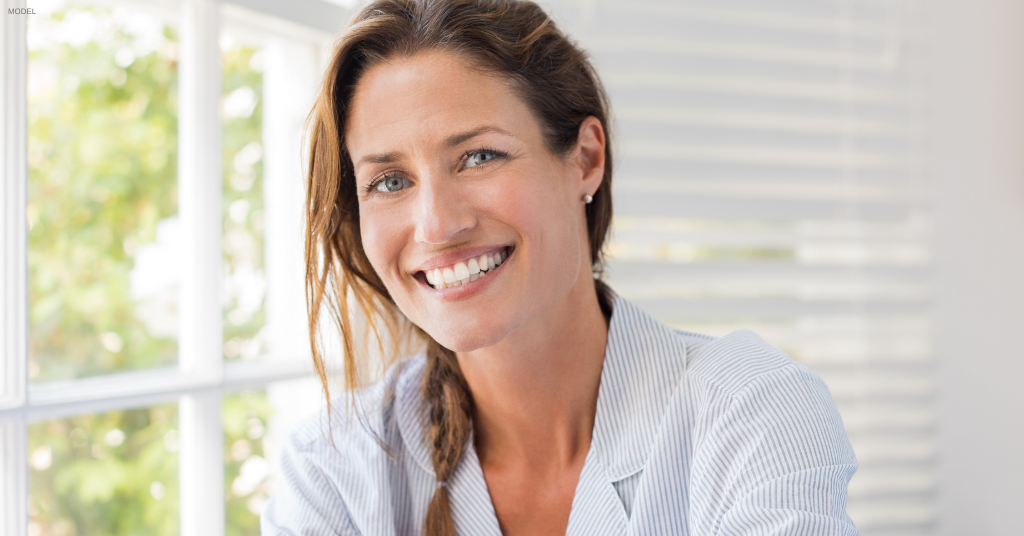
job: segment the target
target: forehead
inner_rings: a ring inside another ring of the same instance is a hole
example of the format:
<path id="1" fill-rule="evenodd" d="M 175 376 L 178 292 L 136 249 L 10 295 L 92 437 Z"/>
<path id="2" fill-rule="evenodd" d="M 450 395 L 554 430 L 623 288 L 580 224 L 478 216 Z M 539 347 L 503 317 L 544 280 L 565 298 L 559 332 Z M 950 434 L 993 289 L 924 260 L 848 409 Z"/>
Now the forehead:
<path id="1" fill-rule="evenodd" d="M 350 154 L 355 158 L 360 154 L 402 149 L 405 144 L 438 142 L 449 135 L 488 125 L 495 126 L 514 133 L 521 133 L 537 127 L 525 104 L 515 95 L 506 79 L 471 68 L 464 59 L 452 53 L 440 51 L 426 51 L 414 55 L 393 58 L 369 68 L 357 83 L 350 106 L 345 135 Z"/>

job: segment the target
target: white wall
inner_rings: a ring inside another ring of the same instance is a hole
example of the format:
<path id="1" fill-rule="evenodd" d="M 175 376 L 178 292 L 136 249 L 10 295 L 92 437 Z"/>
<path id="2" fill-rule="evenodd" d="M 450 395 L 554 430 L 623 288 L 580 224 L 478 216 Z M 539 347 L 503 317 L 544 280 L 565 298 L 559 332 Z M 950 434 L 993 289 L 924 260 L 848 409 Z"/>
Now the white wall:
<path id="1" fill-rule="evenodd" d="M 1019 0 L 935 0 L 926 3 L 931 62 L 929 91 L 931 155 L 928 164 L 934 192 L 936 283 L 935 351 L 940 364 L 938 375 L 940 486 L 938 534 L 975 536 L 1021 534 L 1020 512 L 1024 511 L 1024 256 L 1024 3 Z"/>

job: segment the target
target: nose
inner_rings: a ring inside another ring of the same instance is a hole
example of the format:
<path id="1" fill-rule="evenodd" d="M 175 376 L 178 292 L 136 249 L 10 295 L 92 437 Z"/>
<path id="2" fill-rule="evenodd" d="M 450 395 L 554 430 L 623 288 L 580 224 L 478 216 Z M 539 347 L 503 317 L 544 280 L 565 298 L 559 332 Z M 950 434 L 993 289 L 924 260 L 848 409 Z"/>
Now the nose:
<path id="1" fill-rule="evenodd" d="M 476 226 L 476 218 L 469 203 L 461 196 L 457 184 L 452 184 L 452 179 L 445 177 L 424 177 L 421 182 L 418 198 L 414 238 L 417 242 L 438 245 L 450 242 Z"/>

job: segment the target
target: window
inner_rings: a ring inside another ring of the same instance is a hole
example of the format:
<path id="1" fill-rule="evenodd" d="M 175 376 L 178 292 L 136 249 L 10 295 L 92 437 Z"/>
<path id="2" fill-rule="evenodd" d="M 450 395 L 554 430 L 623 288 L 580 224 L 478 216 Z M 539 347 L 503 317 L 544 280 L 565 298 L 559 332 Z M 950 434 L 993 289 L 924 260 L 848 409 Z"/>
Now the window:
<path id="1" fill-rule="evenodd" d="M 179 511 L 178 498 L 179 436 L 176 404 L 165 405 L 45 420 L 31 423 L 28 430 L 29 500 L 29 532 L 36 534 L 123 534 L 145 532 L 149 534 L 172 536 L 178 534 Z"/>
<path id="2" fill-rule="evenodd" d="M 293 423 L 322 403 L 308 359 L 301 250 L 303 181 L 300 152 L 303 121 L 311 106 L 331 37 L 344 23 L 344 8 L 310 0 L 276 11 L 260 2 L 29 1 L 30 15 L 7 15 L 3 37 L 4 191 L 0 227 L 4 253 L 0 403 L 0 531 L 4 534 L 162 534 L 195 533 L 258 534 L 258 514 L 270 491 L 280 440 Z"/>

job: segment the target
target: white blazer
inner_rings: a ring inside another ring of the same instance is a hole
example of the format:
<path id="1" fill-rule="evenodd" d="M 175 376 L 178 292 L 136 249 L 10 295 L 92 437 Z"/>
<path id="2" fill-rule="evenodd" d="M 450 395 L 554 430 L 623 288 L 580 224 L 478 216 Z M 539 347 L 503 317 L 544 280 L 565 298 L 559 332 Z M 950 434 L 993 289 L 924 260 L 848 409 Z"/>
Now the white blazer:
<path id="1" fill-rule="evenodd" d="M 818 376 L 747 330 L 716 338 L 672 330 L 621 297 L 615 297 L 600 385 L 592 440 L 573 500 L 567 535 L 855 535 L 859 533 L 846 513 L 847 484 L 858 466 L 830 393 Z M 419 535 L 436 483 L 424 434 L 425 404 L 421 389 L 425 357 L 417 354 L 393 367 L 381 382 L 356 394 L 363 419 L 349 415 L 347 397 L 338 397 L 332 423 L 333 447 L 324 412 L 295 429 L 280 459 L 284 481 L 263 511 L 261 523 L 263 535 L 336 535 L 396 536 Z M 500 529 L 472 440 L 449 483 L 453 517 L 458 534 L 469 536 L 500 536 Z M 391 456 L 380 447 L 378 437 L 390 446 Z M 385 395 L 389 384 L 396 395 L 389 400 Z"/>

